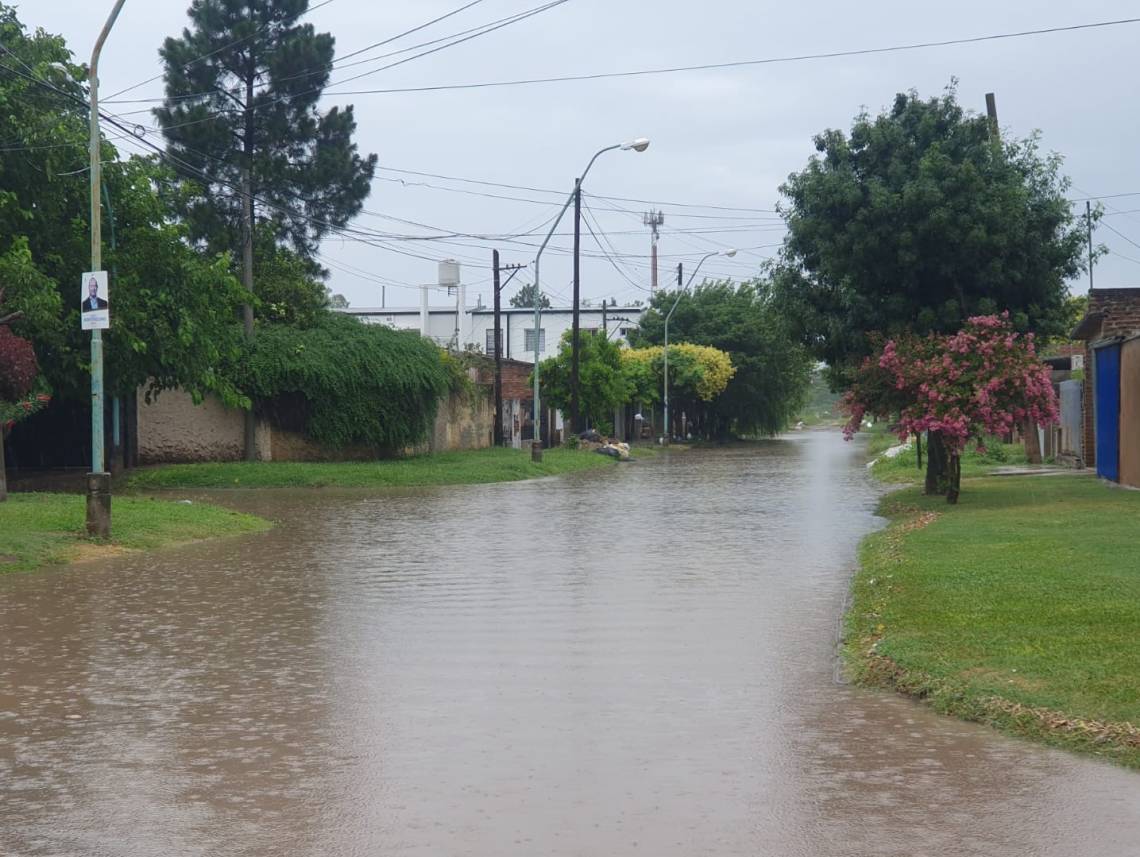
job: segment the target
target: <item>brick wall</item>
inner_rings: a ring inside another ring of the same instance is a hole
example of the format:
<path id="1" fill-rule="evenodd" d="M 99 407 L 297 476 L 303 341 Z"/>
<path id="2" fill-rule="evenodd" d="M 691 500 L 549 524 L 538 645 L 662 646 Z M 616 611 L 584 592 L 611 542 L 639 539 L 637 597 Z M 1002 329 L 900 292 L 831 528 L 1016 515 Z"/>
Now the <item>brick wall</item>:
<path id="1" fill-rule="evenodd" d="M 1084 412 L 1082 446 L 1085 466 L 1096 466 L 1094 415 L 1094 380 L 1093 343 L 1108 338 L 1140 334 L 1140 288 L 1125 289 L 1093 289 L 1089 295 L 1088 317 L 1098 317 L 1098 322 L 1092 330 L 1085 330 L 1085 355 L 1086 377 L 1083 394 L 1083 408 Z"/>
<path id="2" fill-rule="evenodd" d="M 514 399 L 529 401 L 533 398 L 533 389 L 529 381 L 532 369 L 532 364 L 511 359 L 502 359 L 502 394 L 505 402 Z M 477 383 L 491 387 L 493 396 L 494 372 L 494 360 L 489 358 L 488 363 L 479 367 Z"/>

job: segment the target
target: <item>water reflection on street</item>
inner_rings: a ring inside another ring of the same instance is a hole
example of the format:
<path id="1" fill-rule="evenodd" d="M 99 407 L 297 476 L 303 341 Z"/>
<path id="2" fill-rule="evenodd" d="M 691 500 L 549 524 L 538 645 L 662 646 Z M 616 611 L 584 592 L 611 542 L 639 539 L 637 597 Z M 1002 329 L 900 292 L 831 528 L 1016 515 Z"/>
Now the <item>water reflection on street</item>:
<path id="1" fill-rule="evenodd" d="M 233 493 L 224 499 L 282 522 L 270 534 L 0 580 L 0 855 L 484 855 L 968 855 L 1135 855 L 1140 852 L 1140 776 L 937 716 L 901 698 L 836 683 L 835 637 L 858 540 L 873 527 L 877 489 L 866 476 L 860 451 L 833 433 L 812 432 L 753 446 L 676 454 L 559 480 L 388 493 Z"/>

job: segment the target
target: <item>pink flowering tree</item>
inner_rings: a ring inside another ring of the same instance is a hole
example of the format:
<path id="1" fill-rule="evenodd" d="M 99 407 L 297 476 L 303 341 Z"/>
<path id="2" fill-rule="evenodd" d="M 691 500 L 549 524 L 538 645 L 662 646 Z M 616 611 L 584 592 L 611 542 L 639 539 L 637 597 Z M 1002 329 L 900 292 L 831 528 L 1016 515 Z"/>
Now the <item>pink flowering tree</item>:
<path id="1" fill-rule="evenodd" d="M 859 429 L 866 415 L 887 418 L 897 415 L 899 439 L 927 432 L 928 446 L 927 493 L 945 493 L 950 503 L 956 503 L 960 492 L 960 456 L 970 439 L 982 446 L 985 436 L 1005 435 L 1026 421 L 1046 425 L 1058 422 L 1057 404 L 1048 367 L 1037 357 L 1033 334 L 1020 335 L 1013 330 L 1007 315 L 971 317 L 964 328 L 954 335 L 908 336 L 887 341 L 877 353 L 866 360 L 844 402 L 850 417 L 844 431 L 849 440 Z"/>
<path id="2" fill-rule="evenodd" d="M 3 307 L 3 289 L 0 289 L 0 502 L 7 499 L 6 475 L 3 442 L 6 435 L 18 420 L 45 407 L 50 400 L 46 393 L 34 394 L 39 374 L 39 369 L 32 343 L 10 332 L 8 324 L 20 318 L 20 312 L 4 312 Z"/>

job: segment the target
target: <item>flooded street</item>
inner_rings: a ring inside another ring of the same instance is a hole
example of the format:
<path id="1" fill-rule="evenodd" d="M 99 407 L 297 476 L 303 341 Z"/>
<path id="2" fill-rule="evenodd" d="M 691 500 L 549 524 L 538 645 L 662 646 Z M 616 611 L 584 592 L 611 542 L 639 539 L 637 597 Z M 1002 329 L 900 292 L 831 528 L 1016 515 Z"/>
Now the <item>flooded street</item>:
<path id="1" fill-rule="evenodd" d="M 0 854 L 93 857 L 197 855 L 512 855 L 751 855 L 1111 857 L 1140 854 L 1140 776 L 937 716 L 903 699 L 837 684 L 835 639 L 858 540 L 873 527 L 877 489 L 866 476 L 862 452 L 835 433 L 809 433 L 756 446 L 673 454 L 605 472 L 527 483 L 404 491 L 380 497 L 320 492 L 239 494 L 227 500 L 282 522 L 267 535 L 0 579 Z"/>

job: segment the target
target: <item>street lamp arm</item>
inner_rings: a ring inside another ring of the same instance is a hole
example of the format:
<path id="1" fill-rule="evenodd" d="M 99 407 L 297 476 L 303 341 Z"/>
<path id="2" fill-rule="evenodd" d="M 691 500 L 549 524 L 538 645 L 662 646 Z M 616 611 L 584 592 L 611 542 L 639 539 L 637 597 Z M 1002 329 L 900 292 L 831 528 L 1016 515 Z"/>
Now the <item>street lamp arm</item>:
<path id="1" fill-rule="evenodd" d="M 560 222 L 570 205 L 580 192 L 581 184 L 597 159 L 604 153 L 619 149 L 643 152 L 650 143 L 647 138 L 639 138 L 629 143 L 607 146 L 597 151 L 590 160 L 576 181 L 574 188 L 563 205 L 536 253 L 534 265 L 534 335 L 533 405 L 534 439 L 539 440 L 541 410 L 540 409 L 540 369 L 539 365 L 541 310 L 540 259 Z M 532 451 L 533 456 L 539 448 L 536 444 Z"/>

